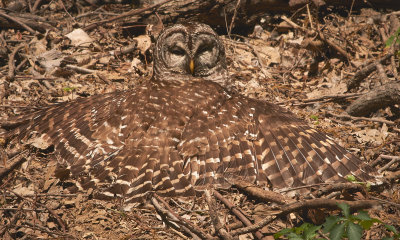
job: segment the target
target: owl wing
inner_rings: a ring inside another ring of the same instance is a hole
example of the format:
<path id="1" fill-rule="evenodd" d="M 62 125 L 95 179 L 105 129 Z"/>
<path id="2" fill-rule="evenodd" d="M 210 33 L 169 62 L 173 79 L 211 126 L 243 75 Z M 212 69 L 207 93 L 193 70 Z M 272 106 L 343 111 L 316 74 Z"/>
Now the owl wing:
<path id="1" fill-rule="evenodd" d="M 191 122 L 193 126 L 187 127 L 179 147 L 180 153 L 186 161 L 186 166 L 192 174 L 192 183 L 199 185 L 215 182 L 221 183 L 230 179 L 239 177 L 262 184 L 272 185 L 272 187 L 281 189 L 323 182 L 345 181 L 345 176 L 351 174 L 362 180 L 370 179 L 375 172 L 356 157 L 334 142 L 326 135 L 315 130 L 286 110 L 274 104 L 238 96 L 225 102 L 220 108 L 203 115 Z M 206 129 L 199 137 L 197 129 Z"/>
<path id="2" fill-rule="evenodd" d="M 118 109 L 113 102 L 119 94 L 107 94 L 103 95 L 99 95 L 88 98 L 78 99 L 74 101 L 57 104 L 31 114 L 18 116 L 10 119 L 0 127 L 7 129 L 6 137 L 17 143 L 25 144 L 34 142 L 46 146 L 54 145 L 55 150 L 59 155 L 61 159 L 66 161 L 71 165 L 75 164 L 86 157 L 91 151 L 95 151 L 98 155 L 105 154 L 111 152 L 110 148 L 113 149 L 119 147 L 118 143 L 112 144 L 103 144 L 94 134 L 102 130 L 101 126 L 110 121 L 110 116 L 115 116 Z"/>

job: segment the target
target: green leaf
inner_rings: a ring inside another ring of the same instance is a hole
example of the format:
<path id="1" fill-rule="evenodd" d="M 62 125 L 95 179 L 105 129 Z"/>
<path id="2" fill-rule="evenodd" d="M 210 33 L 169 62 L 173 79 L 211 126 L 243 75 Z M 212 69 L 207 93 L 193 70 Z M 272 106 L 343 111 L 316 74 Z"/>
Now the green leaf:
<path id="1" fill-rule="evenodd" d="M 318 226 L 312 225 L 310 224 L 309 228 L 305 229 L 303 236 L 304 239 L 309 240 L 310 240 L 314 239 L 317 235 L 316 231 L 317 231 L 323 226 Z"/>
<path id="2" fill-rule="evenodd" d="M 336 225 L 332 228 L 330 232 L 329 237 L 332 240 L 340 240 L 344 237 L 345 229 L 345 223 L 341 223 L 341 224 Z"/>
<path id="3" fill-rule="evenodd" d="M 369 230 L 371 226 L 375 223 L 383 223 L 379 220 L 374 218 L 370 220 L 365 220 L 360 222 L 359 225 L 365 230 Z"/>
<path id="4" fill-rule="evenodd" d="M 73 91 L 77 88 L 73 87 L 64 87 L 63 90 L 67 92 Z"/>
<path id="5" fill-rule="evenodd" d="M 390 47 L 390 46 L 395 43 L 393 43 L 394 39 L 400 35 L 400 27 L 399 27 L 394 34 L 389 37 L 386 41 L 385 43 L 386 47 Z M 396 43 L 400 43 L 400 39 L 398 37 Z"/>
<path id="6" fill-rule="evenodd" d="M 394 238 L 392 237 L 386 237 L 382 238 L 382 240 L 394 240 Z"/>
<path id="7" fill-rule="evenodd" d="M 295 228 L 296 235 L 297 234 L 302 234 L 304 231 L 305 230 L 311 226 L 313 225 L 309 223 L 304 223 L 300 226 Z"/>
<path id="8" fill-rule="evenodd" d="M 390 225 L 384 225 L 386 228 L 387 229 L 397 235 L 398 235 L 398 232 L 394 226 Z"/>
<path id="9" fill-rule="evenodd" d="M 350 222 L 349 221 L 348 230 L 347 228 L 348 235 L 348 239 L 351 240 L 360 240 L 363 234 L 363 230 L 361 226 L 357 224 Z"/>
<path id="10" fill-rule="evenodd" d="M 323 225 L 323 232 L 326 233 L 330 232 L 335 225 L 336 225 L 338 221 L 338 217 L 336 216 L 331 216 L 327 217 L 324 224 Z"/>
<path id="11" fill-rule="evenodd" d="M 391 36 L 386 40 L 385 45 L 386 47 L 390 47 L 393 43 L 395 36 L 393 35 Z"/>
<path id="12" fill-rule="evenodd" d="M 316 115 L 311 115 L 310 118 L 316 121 L 318 120 L 318 116 Z"/>
<path id="13" fill-rule="evenodd" d="M 353 175 L 349 174 L 351 175 L 346 175 L 346 177 L 345 177 L 348 181 L 352 182 L 356 182 L 357 180 L 354 175 Z"/>
<path id="14" fill-rule="evenodd" d="M 339 202 L 338 207 L 342 209 L 343 214 L 347 219 L 350 215 L 350 208 L 348 204 L 344 203 L 340 203 Z"/>
<path id="15" fill-rule="evenodd" d="M 302 237 L 294 233 L 291 233 L 287 236 L 289 240 L 304 240 Z"/>
<path id="16" fill-rule="evenodd" d="M 293 232 L 293 229 L 289 228 L 285 228 L 287 229 L 283 229 L 277 233 L 274 234 L 274 238 L 276 239 L 280 237 L 289 233 Z"/>
<path id="17" fill-rule="evenodd" d="M 357 215 L 354 215 L 354 218 L 358 220 L 372 220 L 372 219 L 366 211 L 359 211 Z"/>
<path id="18" fill-rule="evenodd" d="M 369 182 L 367 182 L 365 186 L 367 191 L 369 192 L 371 189 L 372 184 Z"/>

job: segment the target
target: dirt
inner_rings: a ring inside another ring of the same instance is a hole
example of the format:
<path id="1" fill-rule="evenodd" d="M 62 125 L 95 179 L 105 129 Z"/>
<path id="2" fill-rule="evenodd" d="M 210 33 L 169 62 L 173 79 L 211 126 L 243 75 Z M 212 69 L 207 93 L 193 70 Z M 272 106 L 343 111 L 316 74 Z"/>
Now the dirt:
<path id="1" fill-rule="evenodd" d="M 400 15 L 387 10 L 362 9 L 344 13 L 334 10 L 321 16 L 301 9 L 292 20 L 300 27 L 296 28 L 282 20 L 282 15 L 273 15 L 274 21 L 282 24 L 271 24 L 261 19 L 259 25 L 249 27 L 254 28 L 254 32 L 246 36 L 234 34 L 242 30 L 233 28 L 231 35 L 221 35 L 226 48 L 229 73 L 236 79 L 235 86 L 243 95 L 273 102 L 289 109 L 317 129 L 325 132 L 350 151 L 379 170 L 400 153 L 399 103 L 396 103 L 368 113 L 364 118 L 344 118 L 345 110 L 357 97 L 387 83 L 398 83 L 399 59 L 396 53 L 392 60 L 382 63 L 383 74 L 377 70 L 368 75 L 357 87 L 349 90 L 347 82 L 366 65 L 375 61 L 391 51 L 398 51 L 399 43 L 385 47 L 386 40 L 400 29 Z M 96 6 L 64 6 L 58 2 L 51 2 L 35 14 L 45 19 L 53 27 L 44 33 L 33 34 L 23 29 L 11 28 L 1 30 L 0 45 L 5 49 L 0 58 L 0 121 L 5 121 L 8 117 L 37 110 L 51 104 L 118 90 L 131 89 L 150 78 L 152 74 L 152 47 L 156 36 L 145 34 L 146 26 L 139 22 L 126 26 L 126 20 L 120 20 L 101 25 L 90 31 L 77 32 L 79 37 L 85 37 L 85 42 L 75 42 L 67 34 L 88 24 L 124 11 L 129 5 L 109 4 L 98 10 Z M 0 164 L 0 236 L 4 239 L 180 239 L 192 238 L 182 230 L 181 225 L 165 220 L 163 213 L 157 212 L 152 202 L 128 207 L 118 201 L 102 201 L 93 199 L 90 192 L 71 194 L 66 190 L 72 184 L 70 180 L 61 180 L 55 177 L 56 157 L 49 152 L 40 151 L 32 147 L 27 147 L 25 153 L 15 156 L 27 160 L 8 173 L 4 173 L 15 159 L 0 151 L 3 160 Z M 397 176 L 386 188 L 365 193 L 339 194 L 336 199 L 357 200 L 382 199 L 380 206 L 367 212 L 384 223 L 400 229 L 400 196 Z M 206 233 L 215 236 L 215 229 L 210 216 L 206 199 L 202 197 L 164 199 L 174 212 Z M 247 195 L 237 188 L 219 191 L 252 221 L 264 220 L 276 206 Z M 298 226 L 305 221 L 320 224 L 324 222 L 314 220 L 319 214 L 326 216 L 340 212 L 326 210 L 316 213 L 292 213 L 286 217 L 280 217 L 260 230 L 268 237 L 284 228 Z M 216 201 L 217 212 L 227 231 L 232 232 L 240 222 L 222 202 Z M 382 224 L 375 224 L 371 229 L 364 232 L 363 239 L 380 239 L 389 233 Z M 386 177 L 400 170 L 398 161 L 382 172 Z M 132 50 L 116 56 L 115 52 L 133 44 Z M 18 46 L 22 46 L 15 55 L 15 61 L 8 63 L 11 54 Z M 252 234 L 242 234 L 239 239 L 254 239 Z M 15 75 L 10 76 L 9 70 L 11 65 L 16 66 Z M 348 56 L 344 56 L 334 46 L 340 47 Z M 295 201 L 304 201 L 304 196 L 298 196 Z M 322 34 L 331 44 L 323 40 Z"/>

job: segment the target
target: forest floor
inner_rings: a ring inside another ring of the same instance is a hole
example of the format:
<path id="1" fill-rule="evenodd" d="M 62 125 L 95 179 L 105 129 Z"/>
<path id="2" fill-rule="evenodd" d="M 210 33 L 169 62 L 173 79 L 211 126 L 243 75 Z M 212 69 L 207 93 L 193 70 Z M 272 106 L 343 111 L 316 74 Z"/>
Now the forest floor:
<path id="1" fill-rule="evenodd" d="M 228 190 L 218 190 L 209 200 L 205 197 L 161 199 L 127 209 L 121 202 L 95 200 L 89 193 L 70 194 L 65 190 L 71 183 L 54 177 L 56 165 L 53 155 L 30 148 L 13 158 L 7 158 L 4 150 L 0 153 L 0 193 L 0 239 L 185 239 L 195 236 L 203 238 L 231 235 L 246 240 L 266 236 L 272 239 L 273 234 L 285 228 L 291 228 L 307 222 L 317 225 L 324 223 L 327 216 L 341 214 L 330 201 L 346 201 L 355 209 L 364 208 L 372 218 L 378 219 L 385 224 L 375 223 L 370 229 L 364 230 L 362 239 L 381 239 L 385 236 L 395 236 L 383 226 L 390 225 L 400 230 L 400 191 L 399 187 L 400 155 L 400 125 L 399 76 L 399 44 L 395 42 L 400 26 L 400 13 L 370 9 L 359 9 L 352 12 L 336 9 L 324 14 L 307 13 L 304 7 L 293 17 L 281 15 L 269 15 L 245 35 L 238 35 L 244 31 L 233 28 L 231 33 L 219 32 L 226 48 L 229 72 L 235 80 L 235 86 L 243 95 L 276 103 L 292 111 L 315 128 L 328 134 L 338 143 L 382 173 L 389 183 L 382 189 L 368 189 L 363 185 L 352 183 L 317 197 L 299 196 L 281 205 L 248 194 L 240 184 Z M 151 31 L 147 24 L 121 19 L 101 25 L 87 32 L 80 28 L 103 17 L 108 18 L 125 12 L 131 5 L 113 4 L 98 6 L 80 6 L 80 12 L 73 6 L 65 6 L 57 1 L 51 1 L 44 10 L 36 12 L 36 21 L 45 22 L 48 30 L 40 33 L 21 26 L 0 30 L 0 121 L 15 115 L 36 110 L 57 102 L 70 101 L 76 98 L 133 88 L 152 76 L 152 48 L 158 30 Z M 260 229 L 242 233 L 243 225 L 234 210 L 238 211 L 253 223 L 266 222 Z M 218 229 L 213 221 L 215 213 L 219 216 L 223 229 Z M 291 212 L 281 213 L 295 203 L 301 204 Z M 378 102 L 378 106 L 363 100 L 372 98 Z M 329 233 L 315 232 L 327 240 Z"/>

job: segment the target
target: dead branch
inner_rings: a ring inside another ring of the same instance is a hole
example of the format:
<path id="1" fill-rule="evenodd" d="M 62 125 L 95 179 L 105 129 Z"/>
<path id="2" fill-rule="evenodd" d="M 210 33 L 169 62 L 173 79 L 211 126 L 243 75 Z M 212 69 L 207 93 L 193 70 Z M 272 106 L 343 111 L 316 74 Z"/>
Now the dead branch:
<path id="1" fill-rule="evenodd" d="M 137 15 L 146 11 L 151 10 L 160 6 L 166 3 L 173 1 L 174 0 L 165 0 L 158 3 L 151 5 L 151 6 L 139 9 L 135 9 L 130 11 L 112 18 L 100 21 L 90 24 L 82 29 L 84 29 L 86 31 L 92 30 L 93 29 L 101 25 L 115 21 L 121 19 L 125 18 L 130 16 Z"/>
<path id="2" fill-rule="evenodd" d="M 372 200 L 366 200 L 350 201 L 338 200 L 328 199 L 324 199 L 320 198 L 322 199 L 317 199 L 309 200 L 301 202 L 298 202 L 281 206 L 282 211 L 278 214 L 281 215 L 285 215 L 294 212 L 306 209 L 320 208 L 331 209 L 339 209 L 338 204 L 340 203 L 344 203 L 349 205 L 352 210 L 357 210 L 362 209 L 371 208 L 379 204 L 377 203 L 379 202 Z"/>
<path id="3" fill-rule="evenodd" d="M 10 158 L 10 163 L 6 163 L 10 166 L 4 168 L 0 170 L 0 181 L 6 177 L 10 172 L 19 167 L 22 163 L 26 161 L 26 157 L 29 151 L 28 150 L 24 150 L 24 151 L 18 154 L 11 159 Z"/>
<path id="4" fill-rule="evenodd" d="M 236 187 L 250 195 L 260 199 L 266 202 L 273 202 L 277 203 L 281 205 L 285 204 L 290 200 L 281 194 L 272 191 L 268 191 L 261 188 L 253 185 L 245 181 L 237 180 L 233 183 Z"/>
<path id="5" fill-rule="evenodd" d="M 160 213 L 164 215 L 164 217 L 168 217 L 167 216 L 173 221 L 177 223 L 179 223 L 180 222 L 178 218 L 170 211 L 166 210 L 157 200 L 154 196 L 153 198 L 152 196 L 151 201 L 156 210 Z M 205 238 L 200 238 L 187 228 L 184 226 L 180 226 L 184 232 L 185 231 L 188 234 L 194 239 L 207 239 Z M 176 225 L 171 225 L 174 226 Z"/>
<path id="6" fill-rule="evenodd" d="M 19 194 L 12 190 L 8 189 L 8 191 L 12 193 L 16 196 L 26 201 L 28 201 L 40 206 L 47 209 L 48 212 L 53 215 L 53 216 L 57 221 L 57 222 L 60 226 L 65 234 L 66 230 L 66 227 L 64 221 L 59 217 L 57 213 L 46 205 L 28 198 L 25 197 Z"/>
<path id="7" fill-rule="evenodd" d="M 202 239 L 216 239 L 214 238 L 208 234 L 204 233 L 201 229 L 187 221 L 181 217 L 172 210 L 168 204 L 161 197 L 156 194 L 155 193 L 151 199 L 152 204 L 153 203 L 157 209 L 160 207 L 161 211 L 171 218 L 173 221 L 179 223 L 179 225 L 181 225 L 189 231 L 188 233 L 192 233 L 191 235 L 200 237 Z M 158 203 L 159 200 L 167 209 L 167 211 L 163 210 L 164 208 L 159 204 Z"/>
<path id="8" fill-rule="evenodd" d="M 36 31 L 31 28 L 26 24 L 18 19 L 7 14 L 3 11 L 0 10 L 0 16 L 1 16 L 16 23 L 22 27 L 26 30 L 30 32 L 31 34 L 35 35 L 36 33 Z"/>
<path id="9" fill-rule="evenodd" d="M 233 238 L 226 230 L 223 226 L 223 225 L 217 213 L 218 213 L 216 205 L 216 203 L 211 197 L 211 195 L 209 191 L 207 190 L 205 190 L 205 195 L 207 203 L 209 207 L 209 211 L 210 217 L 215 229 L 215 231 L 222 239 L 227 240 L 233 240 Z"/>
<path id="10" fill-rule="evenodd" d="M 397 124 L 395 122 L 379 118 L 375 118 L 359 117 L 349 116 L 351 115 L 343 114 L 341 115 L 328 112 L 325 112 L 325 115 L 328 116 L 332 116 L 334 117 L 343 119 L 347 120 L 360 121 L 368 121 L 382 123 L 393 126 L 393 125 Z"/>
<path id="11" fill-rule="evenodd" d="M 393 156 L 381 155 L 379 156 L 383 159 L 387 158 L 385 159 L 390 159 L 392 160 L 377 171 L 380 173 L 381 173 L 386 170 L 390 167 L 397 162 L 399 162 L 400 161 L 400 157 L 398 156 Z"/>
<path id="12" fill-rule="evenodd" d="M 11 220 L 8 225 L 4 226 L 2 230 L 0 232 L 0 236 L 3 236 L 6 232 L 11 226 L 15 225 L 18 220 L 20 215 L 21 215 L 21 209 L 24 207 L 22 206 L 26 203 L 23 201 L 18 205 L 17 211 Z"/>
<path id="13" fill-rule="evenodd" d="M 334 184 L 328 185 L 321 188 L 317 190 L 317 196 L 320 197 L 327 194 L 331 193 L 331 192 L 347 190 L 345 191 L 352 191 L 365 192 L 365 190 L 363 186 L 359 184 L 351 183 L 336 183 Z"/>
<path id="14" fill-rule="evenodd" d="M 400 83 L 389 83 L 379 87 L 368 93 L 363 95 L 356 100 L 350 105 L 347 107 L 346 112 L 353 116 L 364 116 L 379 109 L 387 107 L 400 102 Z"/>
<path id="15" fill-rule="evenodd" d="M 9 69 L 7 77 L 7 80 L 10 81 L 10 82 L 14 80 L 15 74 L 15 65 L 14 60 L 17 53 L 17 52 L 25 46 L 25 43 L 21 43 L 21 44 L 14 48 L 13 52 L 10 54 L 8 63 Z"/>
<path id="16" fill-rule="evenodd" d="M 371 63 L 364 67 L 355 74 L 347 83 L 347 87 L 348 91 L 359 86 L 362 80 L 369 76 L 376 68 L 378 63 L 382 64 L 387 60 L 391 58 L 393 55 L 391 52 L 383 57 Z"/>
<path id="17" fill-rule="evenodd" d="M 310 35 L 314 35 L 317 33 L 320 39 L 334 49 L 341 55 L 343 56 L 348 60 L 352 59 L 351 58 L 351 56 L 347 54 L 347 52 L 336 44 L 327 38 L 321 31 L 317 30 L 318 31 L 305 29 L 305 28 L 298 25 L 289 19 L 285 16 L 282 16 L 281 18 L 293 27 L 297 29 L 301 30 L 306 33 Z"/>
<path id="18" fill-rule="evenodd" d="M 235 214 L 235 216 L 247 226 L 251 226 L 253 224 L 247 218 L 241 211 L 238 207 L 234 206 L 230 201 L 222 196 L 219 192 L 215 191 L 213 193 L 215 197 L 223 203 L 231 212 Z M 256 238 L 258 239 L 262 239 L 263 236 L 261 232 L 257 231 L 255 234 Z M 234 236 L 237 235 L 232 233 L 233 237 Z"/>
<path id="19" fill-rule="evenodd" d="M 30 222 L 25 221 L 21 223 L 21 225 L 25 225 L 33 229 L 35 229 L 49 234 L 54 237 L 60 236 L 68 238 L 76 239 L 75 237 L 69 234 L 68 234 L 61 232 L 55 231 L 51 231 L 48 229 L 44 227 L 30 223 Z"/>

